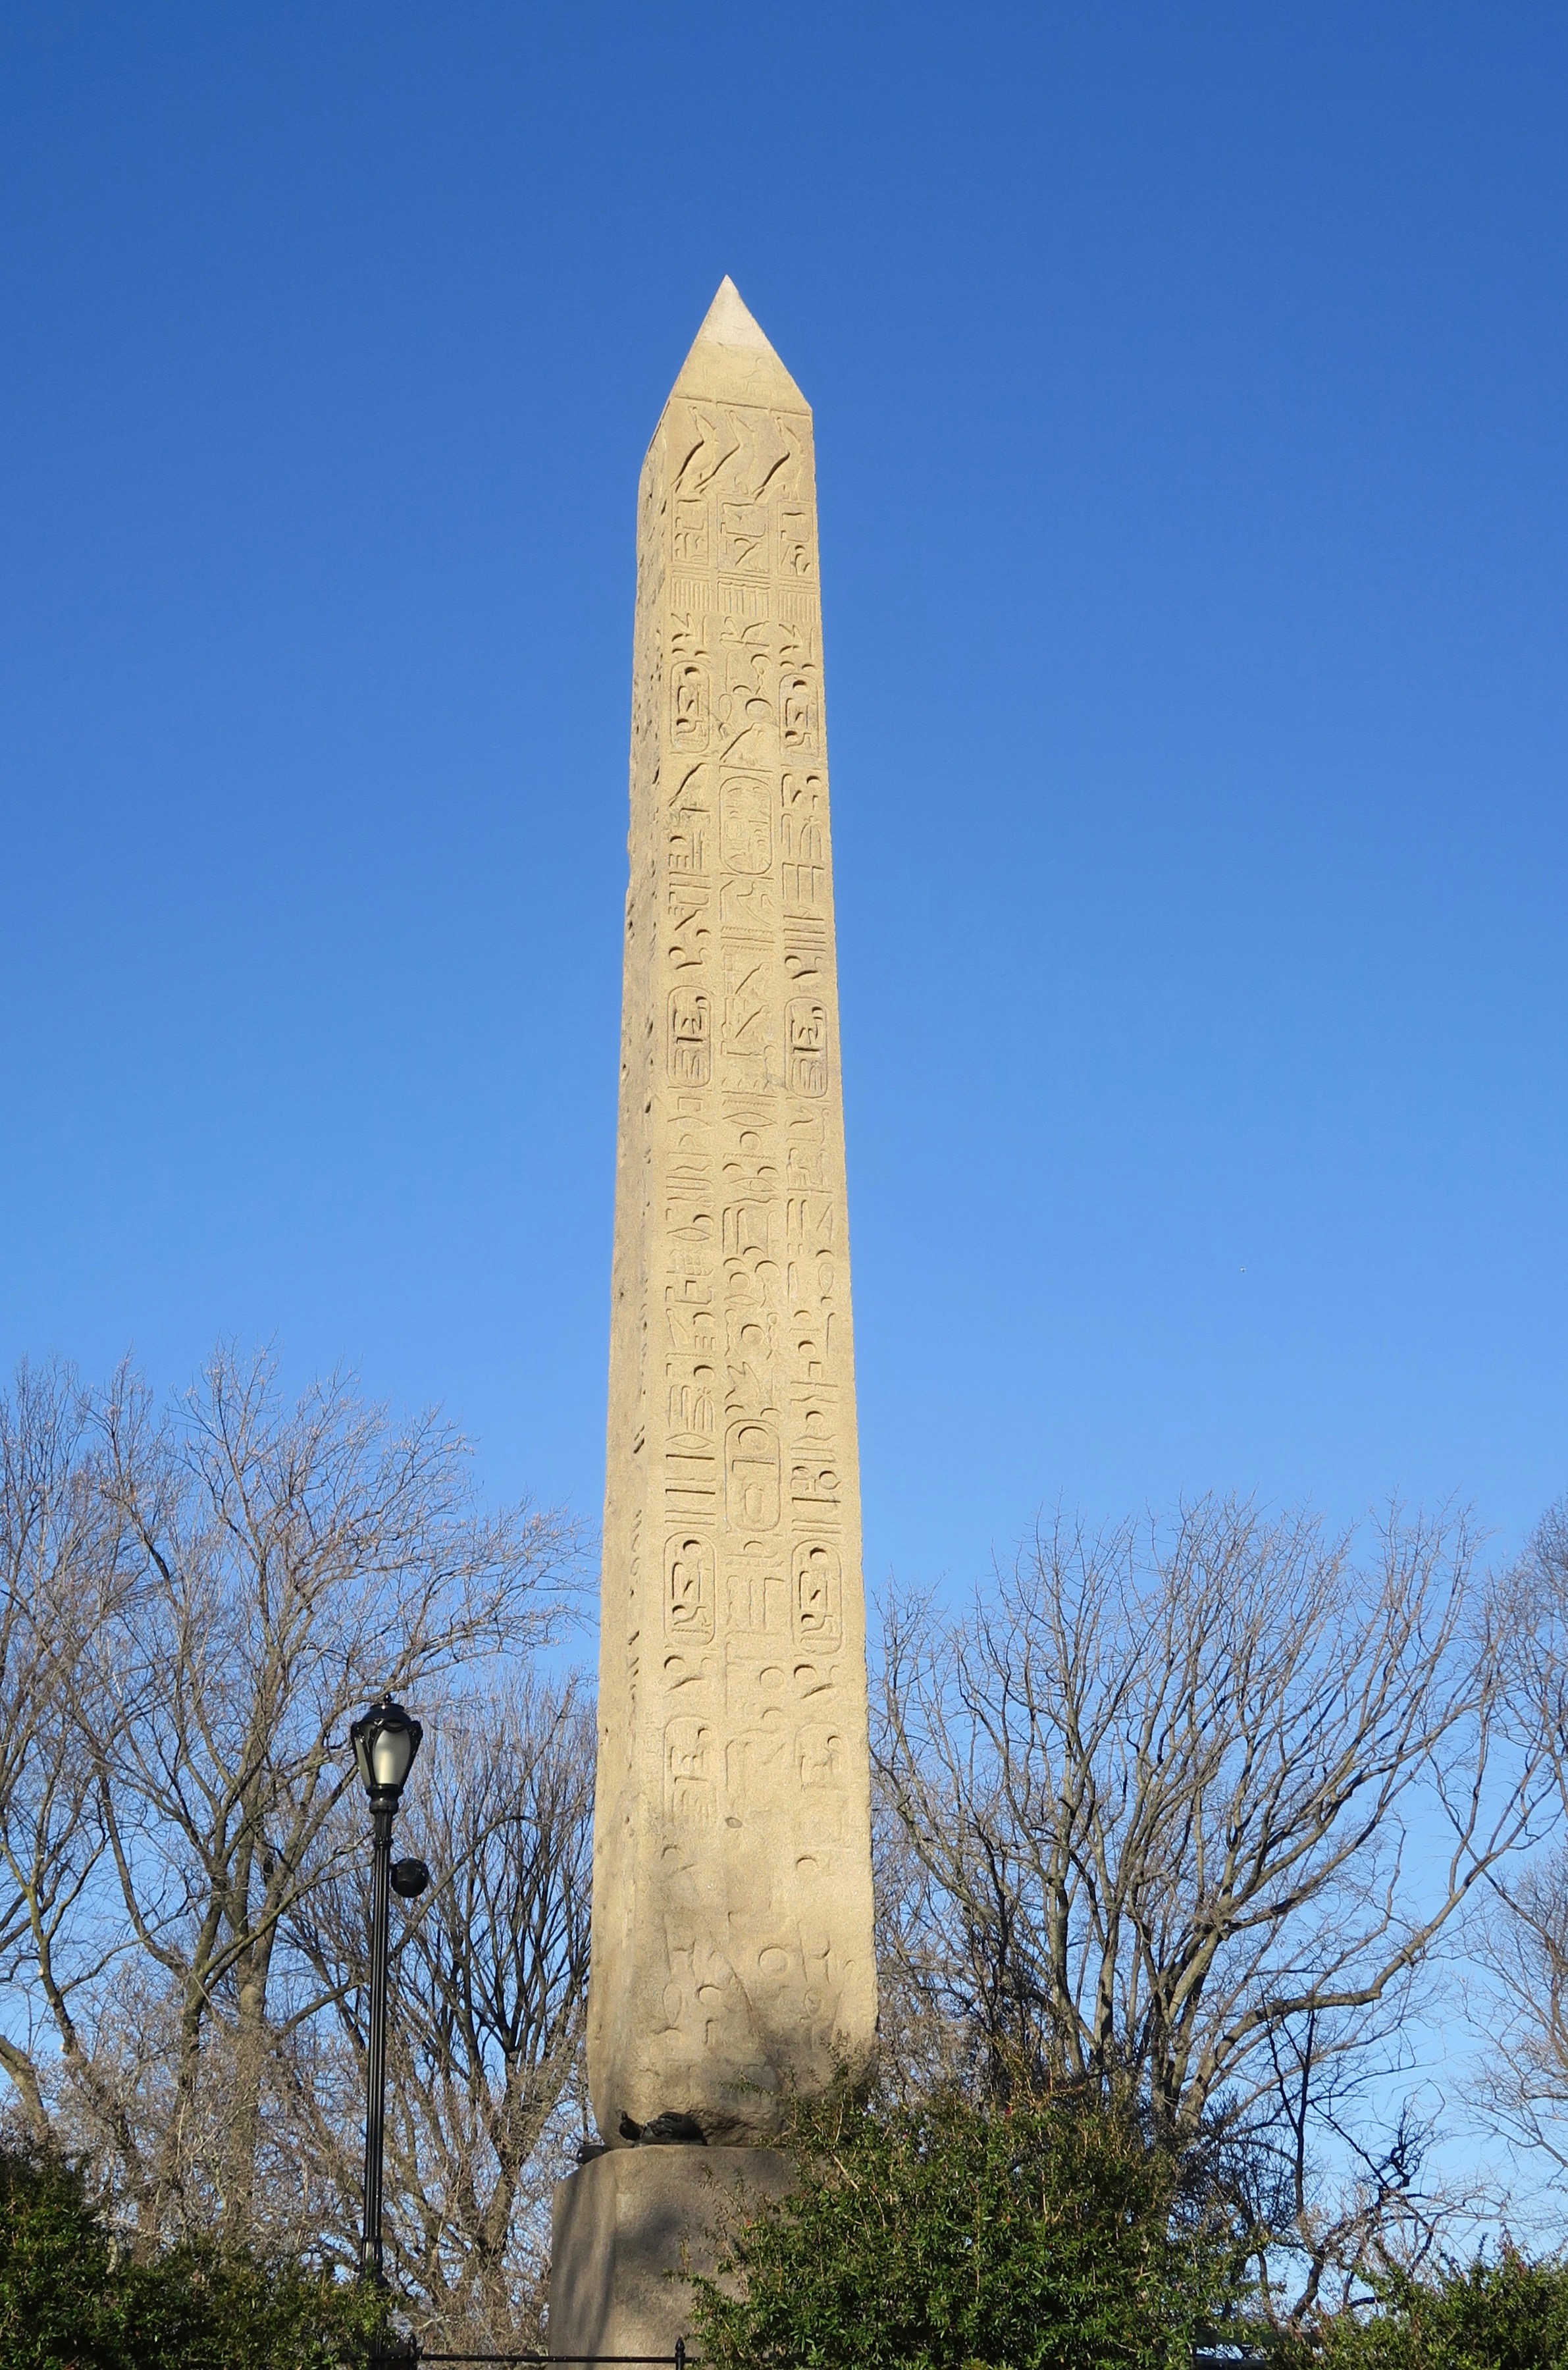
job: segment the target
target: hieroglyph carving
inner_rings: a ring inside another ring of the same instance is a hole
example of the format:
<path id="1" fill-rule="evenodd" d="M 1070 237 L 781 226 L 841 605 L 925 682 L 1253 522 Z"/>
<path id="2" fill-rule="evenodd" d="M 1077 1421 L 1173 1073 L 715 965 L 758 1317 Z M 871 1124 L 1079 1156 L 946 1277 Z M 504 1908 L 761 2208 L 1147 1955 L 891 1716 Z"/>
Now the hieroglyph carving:
<path id="1" fill-rule="evenodd" d="M 696 2116 L 712 2139 L 762 2139 L 777 2128 L 785 2094 L 809 2095 L 869 2061 L 875 2026 L 863 1591 L 811 411 L 727 281 L 677 381 L 646 458 L 640 492 L 629 844 L 604 1579 L 589 2070 L 601 2133 L 671 2110 Z"/>

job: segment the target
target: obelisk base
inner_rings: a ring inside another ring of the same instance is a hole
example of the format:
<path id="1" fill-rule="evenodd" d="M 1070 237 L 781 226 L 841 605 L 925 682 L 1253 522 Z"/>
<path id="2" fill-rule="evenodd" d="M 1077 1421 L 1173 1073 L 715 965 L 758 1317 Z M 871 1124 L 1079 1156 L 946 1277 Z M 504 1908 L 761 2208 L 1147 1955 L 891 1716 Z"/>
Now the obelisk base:
<path id="1" fill-rule="evenodd" d="M 673 2357 L 677 2339 L 692 2340 L 690 2284 L 682 2275 L 684 2248 L 687 2269 L 710 2274 L 722 2247 L 719 2227 L 725 2206 L 752 2198 L 778 2198 L 792 2185 L 790 2160 L 778 2151 L 759 2147 L 670 2145 L 613 2149 L 584 2165 L 554 2189 L 548 2342 L 550 2357 L 626 2354 Z"/>

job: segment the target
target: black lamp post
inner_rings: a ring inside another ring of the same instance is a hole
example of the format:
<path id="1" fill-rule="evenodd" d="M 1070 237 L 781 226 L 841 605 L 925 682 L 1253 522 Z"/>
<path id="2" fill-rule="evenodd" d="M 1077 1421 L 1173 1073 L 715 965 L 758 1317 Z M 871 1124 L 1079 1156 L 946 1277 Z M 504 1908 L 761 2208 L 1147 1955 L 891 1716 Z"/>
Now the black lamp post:
<path id="1" fill-rule="evenodd" d="M 399 1799 L 422 1738 L 422 1727 L 386 1694 L 350 1728 L 351 1741 L 371 1805 L 373 1820 L 373 1923 L 368 2075 L 360 2276 L 383 2284 L 382 2209 L 390 1889 L 394 1882 L 400 1895 L 416 1897 L 429 1878 L 421 1862 L 399 1862 L 395 1872 L 391 1865 L 392 1825 Z"/>

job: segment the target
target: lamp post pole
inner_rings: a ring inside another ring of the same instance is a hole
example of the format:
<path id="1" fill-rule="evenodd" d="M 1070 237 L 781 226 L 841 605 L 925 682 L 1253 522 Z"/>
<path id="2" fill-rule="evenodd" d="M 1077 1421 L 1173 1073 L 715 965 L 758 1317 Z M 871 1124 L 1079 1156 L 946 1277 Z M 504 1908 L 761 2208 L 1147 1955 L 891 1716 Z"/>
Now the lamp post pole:
<path id="1" fill-rule="evenodd" d="M 428 1872 L 419 1860 L 391 1862 L 393 1824 L 401 1793 L 421 1740 L 423 1728 L 386 1694 L 351 1727 L 351 1740 L 371 1807 L 373 1830 L 372 1937 L 363 2216 L 359 2277 L 384 2286 L 382 2223 L 389 1946 L 389 1900 L 392 1888 L 407 1898 L 416 1898 L 428 1882 Z"/>
<path id="2" fill-rule="evenodd" d="M 384 2284 L 382 2225 L 391 1846 L 396 1804 L 373 1801 L 372 1945 L 367 2101 L 363 2173 L 363 2214 L 360 2276 Z"/>

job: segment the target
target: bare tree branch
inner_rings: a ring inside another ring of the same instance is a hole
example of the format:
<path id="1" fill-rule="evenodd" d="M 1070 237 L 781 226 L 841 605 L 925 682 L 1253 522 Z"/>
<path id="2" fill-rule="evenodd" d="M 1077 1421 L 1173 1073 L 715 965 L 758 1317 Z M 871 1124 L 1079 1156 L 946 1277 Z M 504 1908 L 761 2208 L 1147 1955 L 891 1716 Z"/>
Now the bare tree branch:
<path id="1" fill-rule="evenodd" d="M 167 2029 L 168 2080 L 155 2079 L 109 1997 L 102 2047 L 75 2046 L 83 2113 L 119 2158 L 118 2192 L 144 2242 L 193 2226 L 248 2236 L 256 2228 L 266 2090 L 280 2029 L 302 2014 L 285 1922 L 338 1866 L 347 1834 L 335 1811 L 352 1776 L 348 1720 L 384 1688 L 421 1695 L 471 1686 L 501 1656 L 529 1652 L 555 1632 L 573 1575 L 576 1538 L 563 1521 L 524 1506 L 490 1514 L 477 1503 L 467 1444 L 437 1415 L 398 1424 L 338 1375 L 286 1403 L 271 1360 L 218 1352 L 188 1398 L 164 1415 L 127 1369 L 85 1415 L 97 1536 L 113 1543 L 115 1581 L 67 1674 L 79 1822 L 113 1870 L 121 1939 L 134 1938 Z M 221 2065 L 225 2111 L 216 2121 L 203 2110 L 212 2065 Z M 50 1974 L 35 1939 L 32 1982 L 49 1996 Z"/>
<path id="2" fill-rule="evenodd" d="M 1409 1983 L 1474 1886 L 1525 1840 L 1544 1775 L 1540 1752 L 1496 1758 L 1497 1665 L 1490 1637 L 1470 1614 L 1473 1548 L 1463 1524 L 1387 1524 L 1369 1560 L 1304 1516 L 1268 1521 L 1249 1505 L 1204 1500 L 1170 1527 L 1093 1536 L 1059 1520 L 956 1622 L 920 1604 L 888 1607 L 876 1753 L 884 1865 L 902 1876 L 897 1906 L 882 1904 L 883 1983 L 968 2055 L 974 2077 L 1001 2089 L 1020 2079 L 1081 2088 L 1148 2117 L 1154 2133 L 1181 2152 L 1279 2114 L 1284 2035 L 1317 2070 L 1378 2044 Z M 1406 1867 L 1412 1830 L 1421 1837 L 1420 1871 Z"/>

